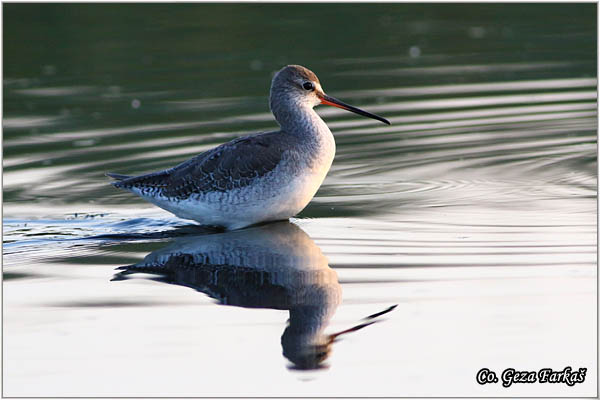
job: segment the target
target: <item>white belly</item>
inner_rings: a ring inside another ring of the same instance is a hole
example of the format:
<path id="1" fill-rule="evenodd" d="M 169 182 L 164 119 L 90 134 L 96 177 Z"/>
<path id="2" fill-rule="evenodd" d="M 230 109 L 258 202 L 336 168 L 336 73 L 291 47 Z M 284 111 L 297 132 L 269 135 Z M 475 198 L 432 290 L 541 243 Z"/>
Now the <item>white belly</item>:
<path id="1" fill-rule="evenodd" d="M 160 196 L 153 197 L 145 196 L 138 191 L 134 192 L 156 205 L 172 213 L 181 218 L 194 220 L 206 225 L 222 226 L 228 229 L 238 229 L 261 222 L 287 219 L 299 213 L 311 200 L 324 180 L 333 159 L 333 155 L 328 159 L 311 168 L 300 170 L 292 168 L 284 163 L 276 168 L 271 174 L 256 180 L 253 184 L 225 192 L 213 192 L 201 194 L 194 194 L 183 200 L 168 198 Z"/>

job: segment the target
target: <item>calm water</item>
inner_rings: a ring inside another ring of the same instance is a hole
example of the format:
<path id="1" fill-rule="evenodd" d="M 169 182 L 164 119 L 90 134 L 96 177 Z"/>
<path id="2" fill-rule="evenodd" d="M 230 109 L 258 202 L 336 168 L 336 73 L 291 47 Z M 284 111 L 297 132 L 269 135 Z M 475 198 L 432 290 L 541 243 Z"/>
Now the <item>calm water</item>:
<path id="1" fill-rule="evenodd" d="M 288 4 L 42 5 L 4 4 L 3 156 L 3 380 L 5 396 L 308 396 L 550 396 L 597 396 L 597 351 L 597 147 L 596 4 L 461 4 L 388 4 L 368 5 Z M 336 109 L 318 109 L 336 136 L 338 153 L 327 179 L 310 205 L 292 221 L 218 234 L 175 217 L 109 185 L 105 171 L 133 174 L 166 168 L 234 137 L 277 127 L 268 109 L 267 96 L 272 73 L 288 63 L 303 64 L 317 73 L 327 93 L 390 119 L 392 127 Z M 562 384 L 477 385 L 477 370 L 562 368 L 588 368 L 586 382 L 570 387 Z"/>

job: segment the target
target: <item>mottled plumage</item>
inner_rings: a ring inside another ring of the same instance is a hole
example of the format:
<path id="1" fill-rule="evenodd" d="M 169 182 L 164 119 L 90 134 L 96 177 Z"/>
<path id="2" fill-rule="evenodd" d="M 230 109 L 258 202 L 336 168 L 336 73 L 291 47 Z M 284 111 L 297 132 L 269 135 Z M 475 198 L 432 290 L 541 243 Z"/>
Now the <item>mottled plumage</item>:
<path id="1" fill-rule="evenodd" d="M 201 194 L 205 192 L 225 192 L 250 185 L 258 178 L 263 177 L 274 170 L 281 161 L 288 147 L 283 139 L 293 140 L 293 137 L 287 137 L 279 132 L 266 133 L 238 138 L 192 158 L 172 168 L 144 175 L 133 177 L 121 176 L 114 174 L 108 175 L 121 180 L 113 183 L 115 187 L 127 189 L 138 188 L 145 192 L 152 192 L 170 198 L 183 200 L 189 198 L 193 194 Z M 288 151 L 288 156 L 293 158 L 292 151 Z"/>

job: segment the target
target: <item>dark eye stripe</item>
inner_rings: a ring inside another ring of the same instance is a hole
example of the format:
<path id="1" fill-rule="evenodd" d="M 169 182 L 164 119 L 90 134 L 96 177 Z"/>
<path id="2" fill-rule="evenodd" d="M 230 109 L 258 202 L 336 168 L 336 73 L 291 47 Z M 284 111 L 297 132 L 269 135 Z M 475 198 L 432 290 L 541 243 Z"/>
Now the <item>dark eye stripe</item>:
<path id="1" fill-rule="evenodd" d="M 307 90 L 314 90 L 314 86 L 312 82 L 306 82 L 303 84 L 303 88 Z"/>

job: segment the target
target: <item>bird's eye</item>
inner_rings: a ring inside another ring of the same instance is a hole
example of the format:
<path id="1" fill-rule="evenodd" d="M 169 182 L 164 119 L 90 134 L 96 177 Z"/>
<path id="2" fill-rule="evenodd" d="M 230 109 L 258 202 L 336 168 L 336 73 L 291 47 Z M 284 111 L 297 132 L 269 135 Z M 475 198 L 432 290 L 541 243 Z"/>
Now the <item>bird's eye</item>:
<path id="1" fill-rule="evenodd" d="M 310 90 L 308 91 L 314 90 L 314 86 L 312 82 L 306 82 L 303 84 L 303 88 L 306 90 Z"/>

